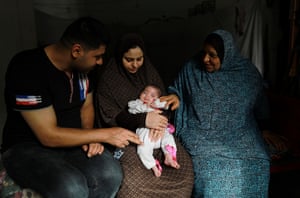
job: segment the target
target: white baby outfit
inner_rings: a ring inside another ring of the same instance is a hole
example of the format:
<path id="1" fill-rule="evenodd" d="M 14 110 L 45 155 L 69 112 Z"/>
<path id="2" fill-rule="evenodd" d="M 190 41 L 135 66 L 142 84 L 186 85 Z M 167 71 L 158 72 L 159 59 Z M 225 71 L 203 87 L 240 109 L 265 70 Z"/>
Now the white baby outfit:
<path id="1" fill-rule="evenodd" d="M 142 145 L 138 145 L 137 148 L 137 152 L 142 162 L 147 169 L 150 169 L 156 165 L 155 159 L 153 156 L 153 149 L 160 148 L 161 148 L 164 153 L 169 153 L 169 151 L 167 151 L 166 146 L 171 146 L 176 150 L 177 150 L 174 138 L 172 134 L 166 129 L 163 137 L 155 142 L 149 140 L 149 131 L 151 131 L 147 128 L 138 128 L 137 130 L 136 128 L 136 133 L 140 138 L 140 139 L 143 143 Z M 140 99 L 136 99 L 128 102 L 129 109 L 128 111 L 133 114 L 149 112 L 156 110 L 143 103 Z M 155 102 L 155 106 L 160 109 L 165 107 L 166 102 L 161 102 L 158 98 Z"/>

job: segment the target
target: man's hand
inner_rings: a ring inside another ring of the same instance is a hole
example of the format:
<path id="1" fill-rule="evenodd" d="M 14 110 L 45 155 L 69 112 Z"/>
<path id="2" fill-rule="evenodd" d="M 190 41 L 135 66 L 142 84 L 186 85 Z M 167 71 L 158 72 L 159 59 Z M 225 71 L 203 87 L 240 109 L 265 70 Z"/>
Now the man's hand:
<path id="1" fill-rule="evenodd" d="M 104 149 L 104 146 L 100 143 L 92 143 L 84 145 L 83 144 L 82 148 L 86 153 L 87 151 L 87 155 L 89 158 L 95 156 L 95 155 L 99 155 L 103 153 Z"/>
<path id="2" fill-rule="evenodd" d="M 105 141 L 106 142 L 117 147 L 122 148 L 126 147 L 127 146 L 131 143 L 138 144 L 138 145 L 143 143 L 139 138 L 137 134 L 126 129 L 118 127 L 114 127 L 108 129 L 107 137 Z"/>

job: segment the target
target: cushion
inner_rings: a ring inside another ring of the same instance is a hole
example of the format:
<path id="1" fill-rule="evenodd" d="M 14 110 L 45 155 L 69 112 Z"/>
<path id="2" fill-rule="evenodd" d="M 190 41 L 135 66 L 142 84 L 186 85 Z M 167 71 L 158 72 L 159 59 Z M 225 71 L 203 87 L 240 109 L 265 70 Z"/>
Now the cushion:
<path id="1" fill-rule="evenodd" d="M 23 189 L 14 182 L 6 173 L 5 169 L 3 167 L 0 171 L 0 197 L 5 198 L 42 198 L 42 196 L 30 189 Z"/>

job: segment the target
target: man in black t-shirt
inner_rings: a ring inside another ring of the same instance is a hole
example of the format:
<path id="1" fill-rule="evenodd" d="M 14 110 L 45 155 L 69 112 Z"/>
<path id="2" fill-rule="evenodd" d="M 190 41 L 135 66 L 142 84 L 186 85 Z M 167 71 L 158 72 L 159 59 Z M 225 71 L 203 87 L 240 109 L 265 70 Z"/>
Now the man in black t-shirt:
<path id="1" fill-rule="evenodd" d="M 64 198 L 103 197 L 115 197 L 122 180 L 122 171 L 120 165 L 104 147 L 101 143 L 107 143 L 121 148 L 126 146 L 131 142 L 140 144 L 139 138 L 132 132 L 119 127 L 97 129 L 93 128 L 94 124 L 94 111 L 92 91 L 87 73 L 94 67 L 103 63 L 103 57 L 107 44 L 107 38 L 102 23 L 95 19 L 88 17 L 83 17 L 73 22 L 64 32 L 59 42 L 40 48 L 23 51 L 14 56 L 8 66 L 5 82 L 5 97 L 7 113 L 7 119 L 3 131 L 3 142 L 1 148 L 3 164 L 8 174 L 16 183 L 25 188 L 30 188 L 38 192 L 44 197 Z"/>

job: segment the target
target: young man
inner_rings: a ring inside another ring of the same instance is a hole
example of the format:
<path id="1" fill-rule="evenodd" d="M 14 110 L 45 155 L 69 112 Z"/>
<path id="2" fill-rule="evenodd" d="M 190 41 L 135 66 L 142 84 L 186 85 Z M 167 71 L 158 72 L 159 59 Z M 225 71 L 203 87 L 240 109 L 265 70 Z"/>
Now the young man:
<path id="1" fill-rule="evenodd" d="M 103 64 L 103 58 L 108 40 L 102 23 L 95 19 L 88 17 L 84 17 L 75 21 L 67 27 L 59 42 L 40 48 L 23 51 L 14 56 L 9 65 L 6 74 L 5 97 L 7 108 L 7 119 L 3 130 L 2 159 L 8 175 L 18 184 L 22 187 L 30 188 L 38 192 L 44 197 L 82 198 L 87 197 L 114 197 L 118 190 L 122 179 L 122 171 L 120 165 L 104 147 L 101 143 L 107 143 L 121 148 L 126 146 L 131 142 L 138 144 L 141 143 L 137 135 L 123 128 L 93 129 L 94 123 L 94 112 L 92 92 L 87 73 L 96 66 Z"/>

